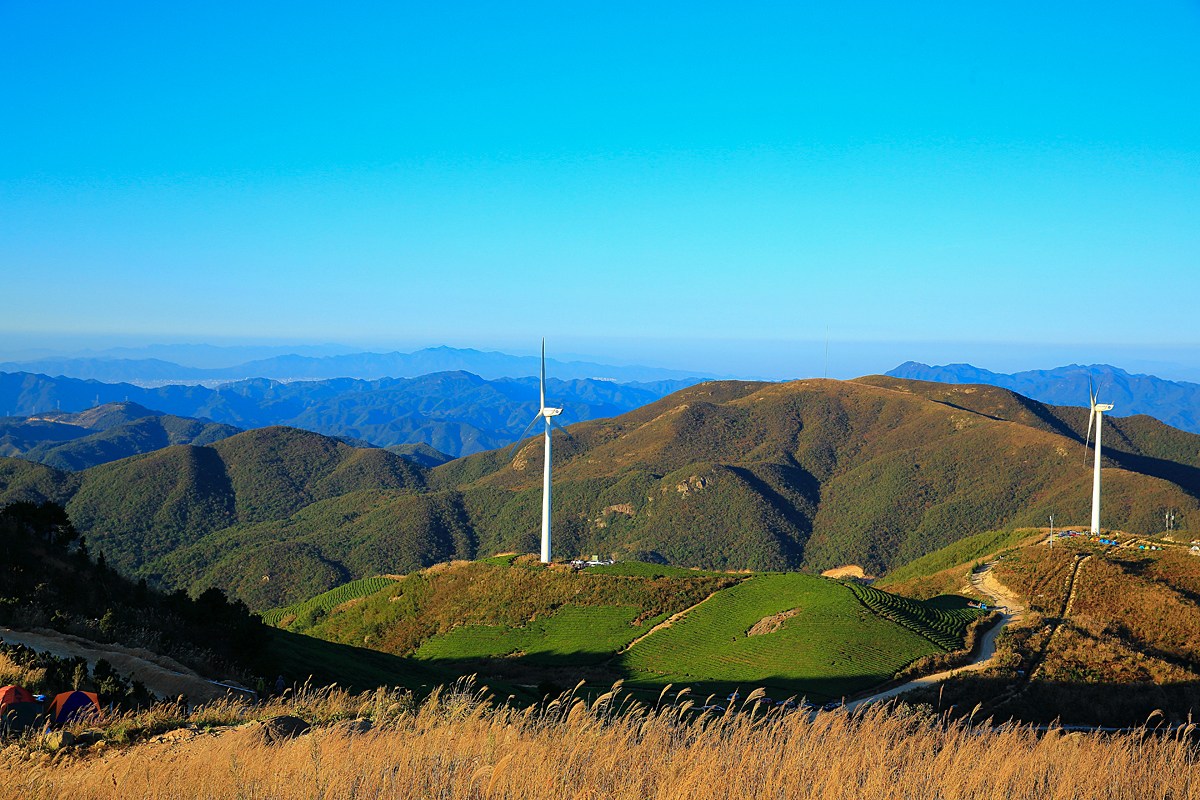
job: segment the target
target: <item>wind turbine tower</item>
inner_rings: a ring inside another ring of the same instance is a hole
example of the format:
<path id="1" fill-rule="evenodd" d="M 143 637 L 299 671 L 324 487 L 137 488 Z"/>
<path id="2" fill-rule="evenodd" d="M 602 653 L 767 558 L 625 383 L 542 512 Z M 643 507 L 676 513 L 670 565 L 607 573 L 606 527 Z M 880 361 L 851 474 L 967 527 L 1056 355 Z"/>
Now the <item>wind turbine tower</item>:
<path id="1" fill-rule="evenodd" d="M 1090 407 L 1088 435 L 1085 441 L 1085 449 L 1091 437 L 1091 432 L 1093 421 L 1095 422 L 1096 434 L 1094 450 L 1094 468 L 1092 498 L 1091 521 L 1090 529 L 1092 534 L 1099 534 L 1100 528 L 1101 450 L 1101 437 L 1103 413 L 1112 410 L 1114 406 L 1110 404 L 1097 404 L 1097 392 L 1093 392 L 1089 381 L 1089 393 Z"/>
<path id="2" fill-rule="evenodd" d="M 570 437 L 570 433 L 553 418 L 563 413 L 563 408 L 554 408 L 546 406 L 545 377 L 545 341 L 543 337 L 542 346 L 540 384 L 540 409 L 509 451 L 508 459 L 512 458 L 514 451 L 540 418 L 544 423 L 544 457 L 541 536 L 541 563 L 551 562 L 551 441 L 552 425 Z"/>

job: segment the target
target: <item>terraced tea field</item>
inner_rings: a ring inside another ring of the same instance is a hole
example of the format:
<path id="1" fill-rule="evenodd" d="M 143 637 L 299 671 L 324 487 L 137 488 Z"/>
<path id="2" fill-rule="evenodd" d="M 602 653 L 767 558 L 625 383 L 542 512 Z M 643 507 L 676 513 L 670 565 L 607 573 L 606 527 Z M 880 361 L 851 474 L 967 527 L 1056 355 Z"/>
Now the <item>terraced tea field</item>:
<path id="1" fill-rule="evenodd" d="M 550 617 L 534 620 L 521 627 L 502 625 L 463 625 L 426 640 L 415 654 L 416 658 L 432 662 L 476 659 L 489 657 L 518 656 L 527 664 L 542 666 L 581 666 L 601 663 L 664 619 L 664 615 L 646 620 L 639 626 L 632 625 L 641 609 L 629 606 L 582 606 L 567 604 Z"/>
<path id="2" fill-rule="evenodd" d="M 931 640 L 940 647 L 948 651 L 958 648 L 970 623 L 979 616 L 980 611 L 966 607 L 966 600 L 961 600 L 953 605 L 931 601 L 920 602 L 865 586 L 850 583 L 848 587 L 863 604 L 880 615 Z M 947 598 L 952 601 L 957 598 Z"/>
<path id="3" fill-rule="evenodd" d="M 328 612 L 341 605 L 352 600 L 379 592 L 388 585 L 395 583 L 395 579 L 376 576 L 353 581 L 299 603 L 290 606 L 268 610 L 261 615 L 266 624 L 276 626 L 288 616 L 303 618 L 306 613 L 314 610 Z"/>
<path id="4" fill-rule="evenodd" d="M 850 586 L 806 574 L 757 575 L 714 595 L 671 624 L 636 644 L 613 663 L 627 673 L 630 685 L 647 687 L 669 683 L 694 686 L 697 693 L 726 693 L 739 686 L 745 688 L 762 685 L 778 697 L 793 695 L 825 700 L 849 695 L 891 678 L 901 668 L 916 659 L 948 648 L 935 643 L 941 632 L 933 624 L 948 625 L 959 620 L 958 613 L 943 614 L 920 603 L 896 598 L 894 603 L 873 597 L 876 606 L 898 616 L 903 608 L 911 629 L 864 606 Z M 750 633 L 765 618 L 783 615 Z M 958 647 L 962 633 L 955 641 L 945 640 L 949 646 Z M 968 622 L 974 613 L 961 615 Z M 919 613 L 908 604 L 930 613 Z M 891 596 L 873 589 L 875 595 Z"/>

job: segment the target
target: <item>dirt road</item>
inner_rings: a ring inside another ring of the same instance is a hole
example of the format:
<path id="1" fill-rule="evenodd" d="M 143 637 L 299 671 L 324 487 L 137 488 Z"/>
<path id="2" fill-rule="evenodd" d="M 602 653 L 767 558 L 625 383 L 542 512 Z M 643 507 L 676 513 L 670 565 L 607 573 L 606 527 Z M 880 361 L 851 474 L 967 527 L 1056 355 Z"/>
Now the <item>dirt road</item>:
<path id="1" fill-rule="evenodd" d="M 221 698 L 230 690 L 225 686 L 215 684 L 199 676 L 193 671 L 169 658 L 138 648 L 127 648 L 117 644 L 103 644 L 45 629 L 18 631 L 0 627 L 0 639 L 12 645 L 21 644 L 40 652 L 48 652 L 59 657 L 83 657 L 92 668 L 98 659 L 105 659 L 125 678 L 141 681 L 149 690 L 162 697 L 170 699 L 185 694 L 193 703 Z"/>
<path id="2" fill-rule="evenodd" d="M 889 699 L 908 691 L 933 685 L 954 675 L 986 669 L 995 656 L 997 639 L 1007 625 L 1023 618 L 1025 609 L 1016 595 L 996 579 L 993 573 L 995 562 L 989 562 L 981 569 L 969 576 L 970 582 L 978 591 L 987 596 L 1004 612 L 1001 620 L 985 633 L 978 656 L 970 664 L 951 670 L 919 678 L 899 686 L 846 704 L 849 709 L 869 702 Z"/>

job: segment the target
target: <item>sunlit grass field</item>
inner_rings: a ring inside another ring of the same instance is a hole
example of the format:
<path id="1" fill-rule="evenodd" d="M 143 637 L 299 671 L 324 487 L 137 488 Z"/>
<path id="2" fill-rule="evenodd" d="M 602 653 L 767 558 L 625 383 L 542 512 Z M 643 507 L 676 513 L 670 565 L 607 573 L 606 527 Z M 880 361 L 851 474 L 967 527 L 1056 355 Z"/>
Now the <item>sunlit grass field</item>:
<path id="1" fill-rule="evenodd" d="M 430 661 L 474 659 L 518 655 L 528 664 L 560 666 L 578 666 L 596 664 L 611 658 L 613 654 L 666 618 L 665 614 L 650 619 L 637 626 L 632 624 L 640 612 L 639 608 L 628 606 L 582 606 L 567 604 L 549 617 L 540 618 L 519 627 L 503 625 L 467 625 L 455 627 L 447 633 L 430 638 L 416 651 L 416 658 Z"/>
<path id="2" fill-rule="evenodd" d="M 313 611 L 328 612 L 347 602 L 376 593 L 395 582 L 394 579 L 381 576 L 376 576 L 350 582 L 300 603 L 263 612 L 261 616 L 265 623 L 273 626 L 290 616 L 294 618 L 304 619 L 305 614 Z M 311 616 L 308 621 L 310 626 L 312 622 Z"/>
<path id="3" fill-rule="evenodd" d="M 932 627 L 919 633 L 865 607 L 850 587 L 838 582 L 808 575 L 794 573 L 756 576 L 716 594 L 667 627 L 658 630 L 616 659 L 632 685 L 699 685 L 710 691 L 723 693 L 737 687 L 764 686 L 777 693 L 821 699 L 837 698 L 855 693 L 891 678 L 896 672 L 913 660 L 948 649 L 934 642 Z M 774 632 L 747 635 L 763 618 L 794 611 Z"/>

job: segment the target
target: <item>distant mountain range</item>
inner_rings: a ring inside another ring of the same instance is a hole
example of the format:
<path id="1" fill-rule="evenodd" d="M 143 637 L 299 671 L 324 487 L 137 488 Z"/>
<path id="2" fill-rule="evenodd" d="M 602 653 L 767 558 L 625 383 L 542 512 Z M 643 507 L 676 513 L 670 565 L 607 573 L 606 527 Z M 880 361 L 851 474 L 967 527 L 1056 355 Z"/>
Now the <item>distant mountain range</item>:
<path id="1" fill-rule="evenodd" d="M 1115 405 L 1113 415 L 1122 416 L 1146 414 L 1179 429 L 1200 434 L 1200 384 L 1170 381 L 1150 375 L 1131 374 L 1119 368 L 1104 364 L 1086 366 L 1074 364 L 1047 370 L 1034 370 L 1009 374 L 996 373 L 967 364 L 935 366 L 909 361 L 886 373 L 893 377 L 953 384 L 984 384 L 1006 388 L 1044 403 L 1087 407 L 1089 380 L 1100 389 L 1101 401 Z"/>
<path id="2" fill-rule="evenodd" d="M 423 444 L 440 454 L 424 458 L 456 457 L 504 446 L 521 433 L 537 409 L 537 378 L 487 380 L 465 371 L 428 374 L 417 378 L 364 380 L 346 378 L 285 383 L 264 379 L 238 381 L 215 389 L 194 385 L 171 385 L 150 389 L 136 386 L 24 373 L 0 373 L 0 415 L 48 417 L 54 411 L 76 411 L 108 403 L 128 401 L 166 414 L 221 423 L 244 429 L 283 424 L 380 447 Z M 547 380 L 548 399 L 564 406 L 563 424 L 617 415 L 646 404 L 695 381 L 667 381 L 621 384 L 603 379 L 559 380 Z"/>
<path id="3" fill-rule="evenodd" d="M 1060 526 L 1087 523 L 1092 473 L 1082 446 L 1087 410 L 1045 405 L 1000 387 L 951 385 L 874 376 L 846 382 L 816 379 L 786 383 L 714 382 L 694 386 L 620 416 L 570 425 L 573 438 L 555 437 L 555 548 L 559 557 L 604 553 L 703 568 L 813 571 L 850 563 L 877 575 L 974 533 L 1045 525 L 1051 512 Z M 241 433 L 207 446 L 178 445 L 72 473 L 14 458 L 0 458 L 0 501 L 61 501 L 92 548 L 123 572 L 173 588 L 199 590 L 215 584 L 259 609 L 285 605 L 363 576 L 406 572 L 442 561 L 537 549 L 542 451 L 538 437 L 526 440 L 511 460 L 499 452 L 479 453 L 429 469 L 380 449 L 355 449 L 333 439 L 288 427 L 267 427 Z M 1106 419 L 1103 525 L 1143 535 L 1161 532 L 1164 509 L 1176 509 L 1179 528 L 1193 531 L 1200 522 L 1200 437 L 1139 415 Z"/>
<path id="4" fill-rule="evenodd" d="M 488 379 L 539 375 L 540 358 L 441 346 L 409 353 L 378 353 L 362 352 L 320 356 L 284 354 L 227 367 L 209 368 L 182 365 L 157 358 L 58 357 L 19 362 L 0 363 L 0 371 L 33 373 L 106 382 L 126 382 L 145 386 L 184 382 L 202 383 L 210 386 L 221 382 L 260 378 L 284 381 L 341 378 L 375 379 L 415 377 L 437 372 L 466 371 Z M 565 380 L 593 378 L 623 382 L 698 381 L 720 376 L 710 374 L 643 366 L 616 366 L 580 361 L 562 362 L 548 357 L 546 361 L 547 376 Z"/>

